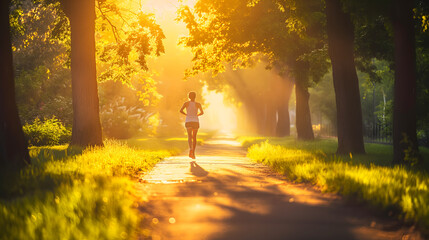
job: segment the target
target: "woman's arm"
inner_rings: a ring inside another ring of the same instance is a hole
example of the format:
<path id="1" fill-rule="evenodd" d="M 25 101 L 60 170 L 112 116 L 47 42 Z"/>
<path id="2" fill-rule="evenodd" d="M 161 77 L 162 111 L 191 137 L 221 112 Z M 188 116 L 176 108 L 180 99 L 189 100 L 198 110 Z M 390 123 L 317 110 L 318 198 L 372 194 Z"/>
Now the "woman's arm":
<path id="1" fill-rule="evenodd" d="M 186 103 L 188 102 L 185 102 L 181 108 L 179 112 L 186 116 L 187 114 L 183 111 L 186 107 Z"/>
<path id="2" fill-rule="evenodd" d="M 200 116 L 204 114 L 204 112 L 200 103 L 198 103 L 198 108 L 200 111 L 200 113 L 196 116 Z"/>

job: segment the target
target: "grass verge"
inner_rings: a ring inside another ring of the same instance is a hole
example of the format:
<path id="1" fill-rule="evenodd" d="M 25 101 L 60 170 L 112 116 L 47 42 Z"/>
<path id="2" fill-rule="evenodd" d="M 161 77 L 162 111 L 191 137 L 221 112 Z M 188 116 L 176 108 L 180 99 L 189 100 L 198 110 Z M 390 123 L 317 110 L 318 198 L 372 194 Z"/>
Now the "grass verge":
<path id="1" fill-rule="evenodd" d="M 265 164 L 286 176 L 291 180 L 299 182 L 308 182 L 318 186 L 324 191 L 338 193 L 346 197 L 363 201 L 381 209 L 395 213 L 402 219 L 416 223 L 425 229 L 429 229 L 429 177 L 426 171 L 390 165 L 392 157 L 392 146 L 376 144 L 366 144 L 367 155 L 353 155 L 339 156 L 334 154 L 336 147 L 336 140 L 317 140 L 310 142 L 297 141 L 291 138 L 273 138 L 243 137 L 238 139 L 244 146 L 248 146 L 248 156 L 252 159 Z M 429 159 L 429 150 L 423 147 L 421 151 L 425 159 Z"/>
<path id="2" fill-rule="evenodd" d="M 142 217 L 137 208 L 138 204 L 132 194 L 136 175 L 149 170 L 161 159 L 170 155 L 180 149 L 179 142 L 176 147 L 161 140 L 148 140 L 153 142 L 158 141 L 161 147 L 157 150 L 149 149 L 138 149 L 117 141 L 106 141 L 105 146 L 91 149 L 70 148 L 66 145 L 49 147 L 33 147 L 29 149 L 33 163 L 18 174 L 8 174 L 7 178 L 1 179 L 0 188 L 0 239 L 132 239 L 139 235 L 138 224 Z"/>

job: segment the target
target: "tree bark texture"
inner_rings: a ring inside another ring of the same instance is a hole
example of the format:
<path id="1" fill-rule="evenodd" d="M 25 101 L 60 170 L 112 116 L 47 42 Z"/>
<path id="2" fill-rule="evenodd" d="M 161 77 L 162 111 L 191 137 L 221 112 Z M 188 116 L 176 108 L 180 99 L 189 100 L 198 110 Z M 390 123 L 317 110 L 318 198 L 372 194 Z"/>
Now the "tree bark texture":
<path id="1" fill-rule="evenodd" d="M 11 42 L 10 36 L 9 13 L 10 1 L 0 1 L 0 165 L 10 168 L 20 168 L 29 163 L 28 144 L 24 136 L 18 113 L 15 96 L 15 88 Z"/>
<path id="2" fill-rule="evenodd" d="M 393 138 L 394 154 L 393 163 L 398 164 L 408 164 L 416 163 L 421 159 L 419 154 L 416 130 L 416 67 L 415 40 L 413 18 L 413 10 L 414 0 L 395 0 L 393 20 L 394 34 L 395 56 L 395 72 L 394 95 L 393 124 Z"/>
<path id="3" fill-rule="evenodd" d="M 99 114 L 99 102 L 96 77 L 95 46 L 95 1 L 89 0 L 62 0 L 64 10 L 70 21 L 71 29 L 71 64 L 72 84 L 73 106 L 73 123 L 71 144 L 76 145 L 85 146 L 102 145 L 102 133 Z"/>
<path id="4" fill-rule="evenodd" d="M 349 15 L 342 11 L 342 5 L 340 0 L 326 0 L 327 27 L 328 37 L 328 49 L 332 64 L 333 78 L 336 99 L 337 115 L 338 148 L 336 152 L 340 154 L 357 153 L 365 153 L 363 138 L 363 134 L 362 113 L 360 99 L 359 86 L 354 59 L 354 27 Z"/>
<path id="5" fill-rule="evenodd" d="M 314 133 L 312 128 L 310 108 L 309 107 L 309 99 L 310 95 L 307 88 L 301 85 L 301 81 L 296 81 L 295 85 L 296 103 L 296 122 L 297 138 L 300 140 L 314 140 Z"/>

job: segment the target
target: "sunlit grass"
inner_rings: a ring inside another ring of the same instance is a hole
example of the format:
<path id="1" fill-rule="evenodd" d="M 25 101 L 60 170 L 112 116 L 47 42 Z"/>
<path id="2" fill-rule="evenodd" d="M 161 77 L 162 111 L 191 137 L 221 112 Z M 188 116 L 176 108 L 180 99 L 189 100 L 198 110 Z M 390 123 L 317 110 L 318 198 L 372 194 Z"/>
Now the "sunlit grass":
<path id="1" fill-rule="evenodd" d="M 297 141 L 291 138 L 273 138 L 265 142 L 260 138 L 239 138 L 240 141 L 250 147 L 248 151 L 248 157 L 265 164 L 296 182 L 307 182 L 317 185 L 322 191 L 335 192 L 348 197 L 366 202 L 376 207 L 396 214 L 403 219 L 416 222 L 425 228 L 429 228 L 429 177 L 426 171 L 390 165 L 392 154 L 392 146 L 376 144 L 366 144 L 367 155 L 339 156 L 335 155 L 336 144 L 335 140 L 317 140 L 313 142 Z M 425 157 L 429 155 L 427 149 L 422 148 L 422 152 Z"/>
<path id="2" fill-rule="evenodd" d="M 12 178 L 7 179 L 7 183 L 0 184 L 0 239 L 131 239 L 140 233 L 138 229 L 142 215 L 137 209 L 137 200 L 132 194 L 136 176 L 149 170 L 161 159 L 171 155 L 174 147 L 170 144 L 164 144 L 165 148 L 161 150 L 145 150 L 131 147 L 117 141 L 105 141 L 105 147 L 99 147 L 83 150 L 79 148 L 69 148 L 65 145 L 49 147 L 36 147 L 30 148 L 30 154 L 32 158 L 32 164 Z"/>

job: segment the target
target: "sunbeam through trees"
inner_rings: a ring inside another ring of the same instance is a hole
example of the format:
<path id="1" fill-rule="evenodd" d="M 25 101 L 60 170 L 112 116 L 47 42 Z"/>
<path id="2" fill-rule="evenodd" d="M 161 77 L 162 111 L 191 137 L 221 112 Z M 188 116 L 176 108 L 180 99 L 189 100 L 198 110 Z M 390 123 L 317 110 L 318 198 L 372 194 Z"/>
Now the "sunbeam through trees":
<path id="1" fill-rule="evenodd" d="M 320 228 L 320 238 L 365 239 L 369 237 L 427 239 L 429 226 L 429 41 L 429 1 L 423 0 L 120 0 L 9 0 L 0 2 L 0 239 L 173 239 L 179 235 L 188 239 L 202 239 L 181 230 L 189 226 L 210 239 L 257 239 L 264 230 L 272 238 L 310 239 L 315 236 L 296 229 L 310 224 L 310 219 L 317 219 L 313 225 Z M 344 206 L 350 210 L 341 216 L 322 207 L 322 201 L 339 209 L 338 198 L 362 202 L 362 206 Z M 297 227 L 296 215 L 278 214 L 286 212 L 298 212 L 299 208 L 309 216 Z M 243 230 L 243 223 L 256 224 L 259 228 Z M 386 222 L 380 219 L 364 222 L 379 214 L 386 215 Z M 354 221 L 353 212 L 365 212 L 361 219 Z M 180 212 L 185 208 L 192 209 L 188 219 Z M 300 190 L 286 191 L 283 182 Z M 313 204 L 318 208 L 315 212 L 308 211 Z M 317 203 L 311 199 L 325 199 Z"/>

